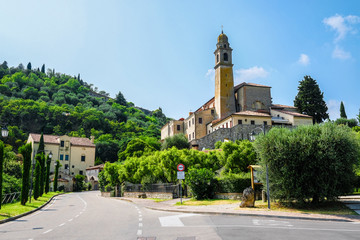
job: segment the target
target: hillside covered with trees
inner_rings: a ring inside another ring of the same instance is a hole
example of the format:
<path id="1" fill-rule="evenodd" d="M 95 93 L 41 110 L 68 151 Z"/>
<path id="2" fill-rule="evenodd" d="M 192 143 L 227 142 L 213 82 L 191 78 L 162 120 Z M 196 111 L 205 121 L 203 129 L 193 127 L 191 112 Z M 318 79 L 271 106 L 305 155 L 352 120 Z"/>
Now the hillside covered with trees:
<path id="1" fill-rule="evenodd" d="M 71 76 L 56 72 L 50 68 L 45 71 L 45 64 L 40 68 L 33 68 L 29 62 L 25 68 L 21 63 L 16 67 L 8 67 L 6 60 L 0 66 L 0 118 L 1 126 L 5 125 L 10 129 L 9 137 L 2 140 L 7 144 L 14 146 L 14 151 L 17 152 L 17 148 L 24 144 L 29 133 L 38 133 L 86 137 L 95 136 L 96 152 L 96 163 L 101 163 L 107 161 L 113 162 L 118 160 L 118 152 L 126 149 L 127 143 L 136 138 L 140 138 L 152 145 L 155 149 L 159 149 L 160 128 L 166 123 L 167 119 L 160 108 L 154 111 L 138 108 L 132 102 L 127 102 L 120 90 L 115 99 L 110 98 L 109 94 L 82 80 L 80 76 Z"/>

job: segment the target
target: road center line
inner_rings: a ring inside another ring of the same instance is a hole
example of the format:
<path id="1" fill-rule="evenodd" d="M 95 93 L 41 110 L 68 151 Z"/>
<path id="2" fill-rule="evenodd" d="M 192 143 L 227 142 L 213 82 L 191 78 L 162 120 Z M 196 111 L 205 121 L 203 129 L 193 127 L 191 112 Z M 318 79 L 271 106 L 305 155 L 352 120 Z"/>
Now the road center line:
<path id="1" fill-rule="evenodd" d="M 139 229 L 137 232 L 138 237 L 139 236 L 142 235 L 142 230 Z"/>
<path id="2" fill-rule="evenodd" d="M 44 232 L 42 233 L 45 234 L 51 232 L 53 229 L 50 229 Z"/>
<path id="3" fill-rule="evenodd" d="M 59 226 L 60 227 L 65 225 L 67 223 L 63 223 L 57 226 Z"/>
<path id="4" fill-rule="evenodd" d="M 143 224 L 141 223 L 139 223 L 139 227 L 143 227 Z"/>
<path id="5" fill-rule="evenodd" d="M 68 221 L 70 222 L 74 219 L 70 219 Z"/>

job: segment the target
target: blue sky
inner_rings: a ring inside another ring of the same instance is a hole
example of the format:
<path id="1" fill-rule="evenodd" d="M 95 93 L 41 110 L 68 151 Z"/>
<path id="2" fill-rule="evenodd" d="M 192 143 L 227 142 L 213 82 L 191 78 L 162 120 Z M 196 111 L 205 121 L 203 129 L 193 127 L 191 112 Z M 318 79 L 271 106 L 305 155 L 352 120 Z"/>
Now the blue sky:
<path id="1" fill-rule="evenodd" d="M 124 94 L 125 98 L 139 106 L 152 110 L 161 107 L 166 115 L 173 118 L 187 117 L 189 111 L 193 111 L 214 96 L 214 54 L 217 38 L 223 25 L 233 51 L 234 76 L 236 84 L 244 81 L 268 85 L 272 87 L 273 103 L 291 105 L 297 93 L 297 87 L 305 75 L 309 75 L 317 81 L 327 103 L 331 119 L 338 119 L 340 101 L 344 102 L 348 118 L 355 118 L 359 112 L 360 104 L 359 92 L 360 86 L 360 1 L 305 0 L 301 1 L 270 1 L 262 0 L 246 1 L 242 0 L 232 1 L 200 1 L 112 0 L 103 1 L 87 0 L 59 0 L 9 1 L 1 0 L 0 15 L 1 28 L 0 35 L 0 62 L 7 61 L 10 67 L 31 62 L 33 67 L 40 67 L 45 63 L 47 68 L 71 75 L 81 74 L 82 79 L 109 93 L 113 98 L 120 91 Z"/>

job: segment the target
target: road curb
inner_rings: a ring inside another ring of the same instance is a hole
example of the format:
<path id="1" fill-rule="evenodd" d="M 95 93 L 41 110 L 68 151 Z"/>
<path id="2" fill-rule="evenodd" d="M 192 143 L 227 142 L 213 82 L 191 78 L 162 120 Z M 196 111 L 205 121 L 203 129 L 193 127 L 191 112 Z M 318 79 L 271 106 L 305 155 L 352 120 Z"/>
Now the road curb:
<path id="1" fill-rule="evenodd" d="M 64 194 L 65 193 L 60 193 L 58 194 L 53 196 L 45 203 L 41 206 L 35 209 L 28 212 L 26 212 L 22 214 L 12 217 L 6 219 L 0 220 L 0 224 L 1 224 L 11 221 L 15 220 L 22 217 L 26 216 L 35 212 L 41 209 L 51 202 L 52 201 L 54 197 Z"/>
<path id="2" fill-rule="evenodd" d="M 360 217 L 354 217 L 354 218 L 347 216 L 339 216 L 337 217 L 348 218 L 346 219 L 332 218 L 328 218 L 300 216 L 294 216 L 272 215 L 263 214 L 251 213 L 245 213 L 237 212 L 239 213 L 227 212 L 221 212 L 199 211 L 182 209 L 178 209 L 164 208 L 158 207 L 144 206 L 145 208 L 153 210 L 169 212 L 190 213 L 196 214 L 217 215 L 238 216 L 259 217 L 270 218 L 291 219 L 305 220 L 320 221 L 328 221 L 345 222 L 349 222 L 360 221 Z M 136 202 L 132 201 L 129 199 L 118 199 L 120 200 L 130 202 L 136 204 Z"/>

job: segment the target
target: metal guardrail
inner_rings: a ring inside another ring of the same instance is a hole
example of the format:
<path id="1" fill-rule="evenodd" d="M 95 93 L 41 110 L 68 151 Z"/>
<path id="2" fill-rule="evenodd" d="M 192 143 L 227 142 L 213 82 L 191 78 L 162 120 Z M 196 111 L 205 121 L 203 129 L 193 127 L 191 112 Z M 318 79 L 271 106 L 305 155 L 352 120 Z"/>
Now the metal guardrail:
<path id="1" fill-rule="evenodd" d="M 22 192 L 16 192 L 12 193 L 4 194 L 2 200 L 2 204 L 6 204 L 15 202 L 15 201 L 19 200 L 21 193 Z"/>

